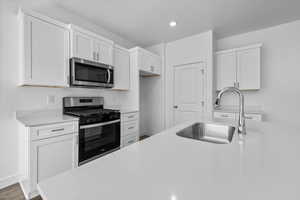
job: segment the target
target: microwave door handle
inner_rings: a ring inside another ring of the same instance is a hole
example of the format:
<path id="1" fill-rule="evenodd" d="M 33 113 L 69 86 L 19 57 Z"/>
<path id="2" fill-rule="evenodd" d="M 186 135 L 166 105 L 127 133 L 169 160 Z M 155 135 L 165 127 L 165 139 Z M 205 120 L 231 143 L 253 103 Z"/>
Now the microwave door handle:
<path id="1" fill-rule="evenodd" d="M 107 68 L 108 77 L 107 84 L 111 83 L 110 82 L 111 77 L 110 72 L 109 68 L 108 70 Z"/>

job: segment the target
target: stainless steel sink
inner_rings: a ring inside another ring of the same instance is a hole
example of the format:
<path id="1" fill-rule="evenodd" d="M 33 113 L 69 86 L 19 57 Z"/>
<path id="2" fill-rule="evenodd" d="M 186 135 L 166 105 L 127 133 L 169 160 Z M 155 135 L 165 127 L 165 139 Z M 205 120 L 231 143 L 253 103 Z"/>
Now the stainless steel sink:
<path id="1" fill-rule="evenodd" d="M 227 144 L 231 143 L 235 131 L 235 127 L 231 126 L 214 124 L 210 123 L 196 123 L 176 133 L 179 136 L 193 139 L 200 140 L 205 142 L 209 142 L 219 144 Z"/>

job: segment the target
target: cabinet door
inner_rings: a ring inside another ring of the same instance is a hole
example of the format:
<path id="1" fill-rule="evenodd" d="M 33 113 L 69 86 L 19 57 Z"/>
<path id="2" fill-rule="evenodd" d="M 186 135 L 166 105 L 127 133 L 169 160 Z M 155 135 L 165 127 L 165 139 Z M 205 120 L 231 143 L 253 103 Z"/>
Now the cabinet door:
<path id="1" fill-rule="evenodd" d="M 151 59 L 149 55 L 142 51 L 139 51 L 138 54 L 138 61 L 139 69 L 145 71 L 150 71 Z"/>
<path id="2" fill-rule="evenodd" d="M 31 162 L 30 160 L 31 178 L 32 182 L 31 183 L 32 189 L 35 190 L 36 186 L 39 182 L 63 172 L 71 169 L 77 166 L 77 134 L 71 134 L 43 140 L 36 141 L 31 143 Z"/>
<path id="3" fill-rule="evenodd" d="M 113 45 L 109 44 L 104 41 L 99 40 L 95 39 L 97 40 L 94 40 L 94 50 L 96 53 L 96 59 L 95 61 L 106 64 L 111 65 L 112 65 L 113 61 Z"/>
<path id="4" fill-rule="evenodd" d="M 130 86 L 130 54 L 127 50 L 116 47 L 115 46 L 114 53 L 114 89 L 125 90 L 129 90 Z"/>
<path id="5" fill-rule="evenodd" d="M 140 50 L 138 54 L 138 61 L 139 69 L 145 72 L 149 72 L 151 74 L 158 74 L 158 76 L 161 72 L 161 59 L 159 56 L 153 55 L 152 54 L 147 52 L 144 50 Z"/>
<path id="6" fill-rule="evenodd" d="M 237 51 L 237 80 L 239 88 L 240 89 L 245 90 L 249 90 L 260 89 L 260 48 L 251 48 L 253 49 L 249 49 Z"/>
<path id="7" fill-rule="evenodd" d="M 150 67 L 151 72 L 154 72 L 156 74 L 160 74 L 161 72 L 161 64 L 162 66 L 161 58 L 158 56 L 153 56 L 152 59 L 152 63 Z"/>
<path id="8" fill-rule="evenodd" d="M 228 53 L 221 53 L 216 55 L 216 72 L 217 86 L 217 90 L 220 90 L 224 88 L 225 87 L 234 86 L 236 81 L 236 56 L 235 52 L 230 52 Z"/>
<path id="9" fill-rule="evenodd" d="M 94 60 L 95 56 L 95 52 L 93 50 L 93 39 L 89 36 L 80 32 L 76 31 L 74 31 L 73 40 L 73 56 L 76 57 L 89 60 Z"/>
<path id="10" fill-rule="evenodd" d="M 67 81 L 69 61 L 69 31 L 65 28 L 30 16 L 26 16 L 25 21 L 25 76 L 24 78 L 25 84 L 31 85 L 54 86 L 67 86 Z"/>

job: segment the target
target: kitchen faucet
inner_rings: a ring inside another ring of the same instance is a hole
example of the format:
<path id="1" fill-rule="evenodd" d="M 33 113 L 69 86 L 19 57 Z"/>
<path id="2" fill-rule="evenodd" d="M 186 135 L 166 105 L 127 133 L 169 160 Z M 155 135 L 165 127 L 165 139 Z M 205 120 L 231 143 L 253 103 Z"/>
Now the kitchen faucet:
<path id="1" fill-rule="evenodd" d="M 222 97 L 224 93 L 229 92 L 235 93 L 239 95 L 239 112 L 238 129 L 238 134 L 241 136 L 246 135 L 245 119 L 244 104 L 244 96 L 240 90 L 238 88 L 234 87 L 228 87 L 224 88 L 218 93 L 215 104 L 215 107 L 219 107 L 220 106 L 221 98 Z"/>

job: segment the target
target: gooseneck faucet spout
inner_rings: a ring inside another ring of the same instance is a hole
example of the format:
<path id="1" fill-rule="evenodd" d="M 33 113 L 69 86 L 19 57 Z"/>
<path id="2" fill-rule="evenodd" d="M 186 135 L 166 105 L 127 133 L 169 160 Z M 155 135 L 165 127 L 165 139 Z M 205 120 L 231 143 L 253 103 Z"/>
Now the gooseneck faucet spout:
<path id="1" fill-rule="evenodd" d="M 239 112 L 238 129 L 238 134 L 242 136 L 245 135 L 246 135 L 245 118 L 244 105 L 244 96 L 240 90 L 238 88 L 234 87 L 227 87 L 225 88 L 224 88 L 218 93 L 215 104 L 215 107 L 219 107 L 221 102 L 221 97 L 222 99 L 223 94 L 229 92 L 238 94 L 239 98 Z"/>

